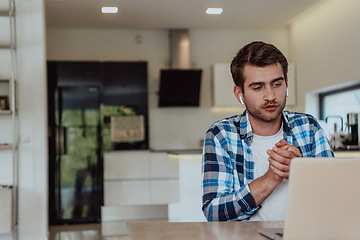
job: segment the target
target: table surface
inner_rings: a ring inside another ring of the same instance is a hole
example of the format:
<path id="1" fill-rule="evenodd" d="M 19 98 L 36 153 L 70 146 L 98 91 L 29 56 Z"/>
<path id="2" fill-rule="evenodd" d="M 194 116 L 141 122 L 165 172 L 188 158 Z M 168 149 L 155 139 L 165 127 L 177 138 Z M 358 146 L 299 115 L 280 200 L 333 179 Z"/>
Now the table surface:
<path id="1" fill-rule="evenodd" d="M 129 234 L 132 240 L 225 240 L 263 240 L 267 238 L 258 233 L 258 229 L 264 227 L 273 227 L 280 228 L 284 226 L 284 222 L 277 221 L 271 222 L 196 222 L 155 222 L 151 221 L 149 222 L 131 222 L 127 223 Z"/>

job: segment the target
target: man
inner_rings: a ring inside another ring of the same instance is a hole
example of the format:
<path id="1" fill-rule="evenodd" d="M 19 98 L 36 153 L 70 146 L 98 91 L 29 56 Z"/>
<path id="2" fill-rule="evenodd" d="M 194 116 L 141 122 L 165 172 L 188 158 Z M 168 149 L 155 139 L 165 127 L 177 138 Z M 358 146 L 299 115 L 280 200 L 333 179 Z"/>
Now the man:
<path id="1" fill-rule="evenodd" d="M 245 105 L 246 109 L 241 115 L 234 116 L 215 122 L 207 132 L 204 143 L 203 158 L 203 211 L 208 221 L 253 220 L 269 221 L 274 220 L 284 220 L 287 197 L 287 187 L 291 160 L 296 157 L 332 157 L 333 153 L 324 132 L 315 118 L 310 115 L 283 111 L 286 103 L 288 79 L 287 78 L 288 64 L 284 55 L 273 45 L 257 41 L 249 44 L 240 49 L 231 64 L 231 71 L 234 83 L 234 93 L 239 102 Z"/>

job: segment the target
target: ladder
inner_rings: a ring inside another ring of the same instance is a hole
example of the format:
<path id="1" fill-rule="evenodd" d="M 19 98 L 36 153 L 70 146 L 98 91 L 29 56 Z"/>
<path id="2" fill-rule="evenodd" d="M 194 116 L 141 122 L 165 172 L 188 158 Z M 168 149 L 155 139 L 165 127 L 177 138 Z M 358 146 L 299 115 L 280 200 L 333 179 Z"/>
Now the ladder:
<path id="1" fill-rule="evenodd" d="M 0 179 L 0 204 L 3 208 L 0 212 L 0 238 L 4 235 L 12 236 L 12 239 L 18 239 L 17 223 L 18 215 L 18 126 L 16 100 L 16 82 L 17 76 L 16 43 L 15 8 L 15 0 L 0 0 L 0 87 L 0 131 L 5 134 L 5 139 L 0 138 L 0 163 L 3 161 L 11 161 L 12 169 L 12 179 Z"/>

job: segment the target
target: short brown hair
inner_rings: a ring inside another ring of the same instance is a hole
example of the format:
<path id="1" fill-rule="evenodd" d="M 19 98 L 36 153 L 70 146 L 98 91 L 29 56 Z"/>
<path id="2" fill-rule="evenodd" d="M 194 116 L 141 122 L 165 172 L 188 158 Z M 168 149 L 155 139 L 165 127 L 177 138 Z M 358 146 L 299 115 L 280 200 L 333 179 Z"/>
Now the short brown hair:
<path id="1" fill-rule="evenodd" d="M 279 49 L 277 49 L 274 45 L 266 43 L 259 41 L 255 41 L 248 44 L 241 48 L 233 59 L 231 63 L 230 68 L 234 83 L 241 88 L 242 91 L 244 91 L 244 84 L 245 80 L 244 75 L 244 68 L 246 64 L 248 64 L 260 67 L 266 67 L 264 66 L 280 63 L 282 68 L 285 80 L 287 79 L 288 63 L 286 58 Z"/>

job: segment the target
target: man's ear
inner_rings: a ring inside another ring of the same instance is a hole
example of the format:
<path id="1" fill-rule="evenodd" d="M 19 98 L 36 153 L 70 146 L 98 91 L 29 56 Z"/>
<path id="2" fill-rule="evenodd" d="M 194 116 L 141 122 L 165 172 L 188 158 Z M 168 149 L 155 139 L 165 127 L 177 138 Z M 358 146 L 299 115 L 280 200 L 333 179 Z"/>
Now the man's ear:
<path id="1" fill-rule="evenodd" d="M 242 92 L 240 87 L 235 85 L 233 90 L 234 92 L 235 97 L 236 97 L 239 102 L 239 103 L 244 104 L 243 100 L 242 99 Z"/>

